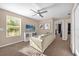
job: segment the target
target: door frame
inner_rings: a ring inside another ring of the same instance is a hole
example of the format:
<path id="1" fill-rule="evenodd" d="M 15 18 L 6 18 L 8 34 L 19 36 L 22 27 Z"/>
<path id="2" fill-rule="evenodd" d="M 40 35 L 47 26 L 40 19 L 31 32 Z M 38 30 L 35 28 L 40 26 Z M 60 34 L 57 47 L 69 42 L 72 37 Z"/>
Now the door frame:
<path id="1" fill-rule="evenodd" d="M 75 12 L 78 6 L 78 4 L 74 4 L 74 6 L 72 10 L 71 21 L 71 39 L 70 44 L 71 52 L 75 55 L 79 55 L 76 49 L 74 48 L 76 47 L 75 42 Z"/>

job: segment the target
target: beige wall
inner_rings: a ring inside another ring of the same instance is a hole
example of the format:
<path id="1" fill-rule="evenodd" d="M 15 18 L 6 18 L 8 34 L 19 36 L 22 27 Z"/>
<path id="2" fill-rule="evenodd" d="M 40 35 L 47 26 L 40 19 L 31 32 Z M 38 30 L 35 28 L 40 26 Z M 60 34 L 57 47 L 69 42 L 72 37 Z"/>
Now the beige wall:
<path id="1" fill-rule="evenodd" d="M 0 31 L 0 46 L 12 43 L 20 41 L 23 41 L 23 34 L 25 30 L 25 25 L 28 24 L 34 24 L 36 27 L 36 31 L 38 31 L 38 24 L 36 20 L 32 20 L 17 14 L 4 10 L 0 9 L 0 28 L 4 29 L 2 30 L 4 31 Z M 22 29 L 21 36 L 13 37 L 6 37 L 6 15 L 10 15 L 21 18 L 22 20 L 22 27 L 21 25 Z"/>

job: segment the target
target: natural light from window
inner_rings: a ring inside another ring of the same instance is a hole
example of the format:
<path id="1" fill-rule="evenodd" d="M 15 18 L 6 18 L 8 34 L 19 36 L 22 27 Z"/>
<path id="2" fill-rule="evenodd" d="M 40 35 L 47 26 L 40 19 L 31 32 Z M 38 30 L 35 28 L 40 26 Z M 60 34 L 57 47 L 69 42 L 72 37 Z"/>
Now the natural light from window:
<path id="1" fill-rule="evenodd" d="M 6 35 L 7 37 L 20 36 L 21 34 L 21 19 L 17 17 L 7 15 L 6 18 Z"/>

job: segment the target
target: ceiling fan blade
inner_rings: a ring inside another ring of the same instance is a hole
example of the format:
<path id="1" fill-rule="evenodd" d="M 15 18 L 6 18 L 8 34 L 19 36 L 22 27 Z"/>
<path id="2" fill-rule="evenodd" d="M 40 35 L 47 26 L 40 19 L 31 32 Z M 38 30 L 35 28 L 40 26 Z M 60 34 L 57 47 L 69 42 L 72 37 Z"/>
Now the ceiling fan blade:
<path id="1" fill-rule="evenodd" d="M 45 13 L 49 11 L 42 11 L 44 12 L 39 12 L 41 13 Z"/>
<path id="2" fill-rule="evenodd" d="M 32 11 L 36 13 L 37 13 L 37 12 L 31 9 L 30 10 Z"/>
<path id="3" fill-rule="evenodd" d="M 39 16 L 43 17 L 40 13 Z"/>

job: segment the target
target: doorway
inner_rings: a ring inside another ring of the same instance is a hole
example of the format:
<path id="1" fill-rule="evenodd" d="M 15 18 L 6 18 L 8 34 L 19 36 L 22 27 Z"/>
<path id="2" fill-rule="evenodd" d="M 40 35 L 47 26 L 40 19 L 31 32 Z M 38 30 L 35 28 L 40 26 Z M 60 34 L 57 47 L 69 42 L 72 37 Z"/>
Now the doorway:
<path id="1" fill-rule="evenodd" d="M 71 23 L 68 23 L 68 35 L 72 34 L 71 33 Z"/>
<path id="2" fill-rule="evenodd" d="M 68 23 L 67 35 L 67 39 L 70 46 L 71 34 L 71 23 Z"/>
<path id="3" fill-rule="evenodd" d="M 62 24 L 58 24 L 58 33 L 61 38 L 62 36 Z"/>

